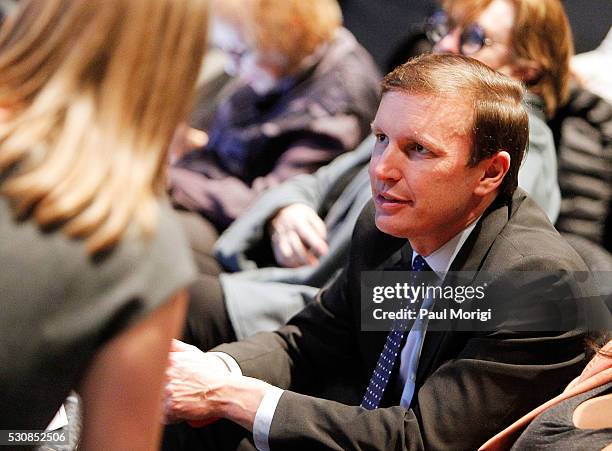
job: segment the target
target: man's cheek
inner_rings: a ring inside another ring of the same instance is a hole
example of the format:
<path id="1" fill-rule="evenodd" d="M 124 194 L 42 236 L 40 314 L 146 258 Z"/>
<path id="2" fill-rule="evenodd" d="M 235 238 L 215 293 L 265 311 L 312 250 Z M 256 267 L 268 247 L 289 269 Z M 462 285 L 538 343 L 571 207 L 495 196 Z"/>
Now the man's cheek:
<path id="1" fill-rule="evenodd" d="M 374 185 L 375 178 L 374 176 L 377 159 L 373 155 L 368 165 L 368 172 L 372 185 Z"/>

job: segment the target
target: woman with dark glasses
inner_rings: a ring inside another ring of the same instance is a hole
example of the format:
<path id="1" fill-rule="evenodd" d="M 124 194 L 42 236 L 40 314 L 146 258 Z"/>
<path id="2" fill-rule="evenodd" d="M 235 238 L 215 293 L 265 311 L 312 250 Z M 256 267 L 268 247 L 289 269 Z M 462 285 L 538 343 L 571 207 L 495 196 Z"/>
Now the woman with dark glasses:
<path id="1" fill-rule="evenodd" d="M 436 10 L 426 21 L 426 34 L 428 38 L 433 44 L 437 44 L 450 34 L 458 30 L 459 32 L 459 52 L 466 56 L 470 56 L 482 49 L 482 47 L 494 44 L 496 41 L 487 36 L 484 29 L 480 24 L 476 23 L 469 24 L 465 28 L 461 28 L 450 19 L 446 11 L 442 10 Z"/>

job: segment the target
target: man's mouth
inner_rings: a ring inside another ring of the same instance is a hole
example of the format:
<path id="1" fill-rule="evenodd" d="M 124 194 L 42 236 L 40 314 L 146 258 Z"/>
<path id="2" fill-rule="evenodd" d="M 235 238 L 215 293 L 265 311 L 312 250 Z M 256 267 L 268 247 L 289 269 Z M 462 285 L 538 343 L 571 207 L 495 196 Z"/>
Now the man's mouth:
<path id="1" fill-rule="evenodd" d="M 386 208 L 390 208 L 400 206 L 409 205 L 413 203 L 413 201 L 409 199 L 406 199 L 402 197 L 396 196 L 387 192 L 379 192 L 374 199 L 376 204 L 381 207 Z"/>

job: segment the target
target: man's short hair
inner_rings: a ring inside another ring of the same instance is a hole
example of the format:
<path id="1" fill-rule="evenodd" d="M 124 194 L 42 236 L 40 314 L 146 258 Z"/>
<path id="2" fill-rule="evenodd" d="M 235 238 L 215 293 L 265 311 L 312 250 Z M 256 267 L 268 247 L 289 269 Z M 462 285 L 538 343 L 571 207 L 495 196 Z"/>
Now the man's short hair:
<path id="1" fill-rule="evenodd" d="M 474 59 L 459 55 L 441 54 L 430 54 L 411 59 L 385 76 L 382 82 L 382 93 L 397 91 L 409 94 L 432 96 L 446 99 L 450 102 L 470 102 L 473 113 L 470 124 L 466 124 L 466 133 L 471 134 L 472 147 L 471 156 L 468 163 L 471 167 L 500 151 L 509 152 L 511 159 L 510 168 L 499 188 L 499 192 L 510 197 L 518 186 L 518 173 L 528 141 L 528 116 L 522 103 L 525 91 L 521 83 L 500 74 Z"/>
<path id="2" fill-rule="evenodd" d="M 511 37 L 511 46 L 515 59 L 533 61 L 539 64 L 541 72 L 537 78 L 527 83 L 528 90 L 542 97 L 545 103 L 547 116 L 551 117 L 557 108 L 565 102 L 569 93 L 570 69 L 570 59 L 574 52 L 573 40 L 570 25 L 562 4 L 560 0 L 512 0 L 515 7 L 515 13 L 514 24 Z M 441 4 L 448 13 L 453 22 L 460 26 L 471 24 L 494 0 L 442 0 Z"/>

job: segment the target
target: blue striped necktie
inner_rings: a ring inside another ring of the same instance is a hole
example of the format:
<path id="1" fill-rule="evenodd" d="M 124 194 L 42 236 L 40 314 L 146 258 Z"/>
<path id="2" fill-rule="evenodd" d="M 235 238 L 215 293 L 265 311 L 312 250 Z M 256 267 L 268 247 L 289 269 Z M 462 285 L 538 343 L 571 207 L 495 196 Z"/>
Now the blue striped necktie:
<path id="1" fill-rule="evenodd" d="M 391 374 L 394 365 L 400 350 L 401 343 L 407 327 L 408 319 L 395 320 L 392 328 L 388 335 L 383 349 L 381 353 L 360 406 L 370 410 L 378 408 Z M 431 270 L 424 258 L 417 254 L 412 263 L 413 271 L 424 271 Z"/>

